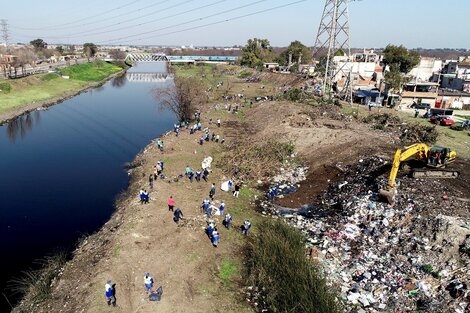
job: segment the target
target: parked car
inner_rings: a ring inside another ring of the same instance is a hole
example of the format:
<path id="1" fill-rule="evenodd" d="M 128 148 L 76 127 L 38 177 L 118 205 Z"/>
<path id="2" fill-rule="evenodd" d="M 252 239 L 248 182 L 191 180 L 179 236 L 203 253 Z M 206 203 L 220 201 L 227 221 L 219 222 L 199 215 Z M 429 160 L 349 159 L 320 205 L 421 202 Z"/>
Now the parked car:
<path id="1" fill-rule="evenodd" d="M 432 106 L 428 103 L 413 103 L 410 107 L 410 108 L 417 109 L 430 109 L 431 107 Z"/>
<path id="2" fill-rule="evenodd" d="M 439 124 L 441 119 L 442 119 L 443 116 L 439 115 L 435 115 L 431 117 L 429 121 L 430 123 L 435 124 Z"/>
<path id="3" fill-rule="evenodd" d="M 441 118 L 440 123 L 441 126 L 448 126 L 452 125 L 455 121 L 449 117 L 445 116 Z"/>
<path id="4" fill-rule="evenodd" d="M 454 130 L 461 131 L 465 130 L 470 129 L 470 120 L 466 120 L 462 122 L 456 122 L 451 125 L 450 128 Z"/>

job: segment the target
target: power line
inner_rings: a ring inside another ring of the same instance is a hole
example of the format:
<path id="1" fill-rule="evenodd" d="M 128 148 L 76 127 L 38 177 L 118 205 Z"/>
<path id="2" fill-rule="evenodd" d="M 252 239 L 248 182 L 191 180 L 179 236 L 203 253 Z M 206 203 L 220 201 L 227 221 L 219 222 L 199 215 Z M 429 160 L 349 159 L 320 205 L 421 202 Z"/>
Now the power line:
<path id="1" fill-rule="evenodd" d="M 120 22 L 115 23 L 108 27 L 112 27 L 113 26 L 118 25 L 132 21 L 138 18 L 140 18 L 150 16 L 154 14 L 162 12 L 187 3 L 195 1 L 196 0 L 188 0 L 172 5 L 163 9 L 160 9 L 147 14 L 128 19 Z M 143 8 L 137 10 L 129 12 L 122 13 L 118 15 L 110 17 L 105 19 L 101 19 L 100 21 L 92 22 L 72 27 L 74 28 L 91 25 L 104 22 L 110 20 L 115 19 L 115 18 L 131 14 L 142 10 Z M 160 4 L 164 3 L 169 1 L 160 1 L 162 2 L 155 3 L 144 8 L 146 8 L 153 7 Z"/>
<path id="2" fill-rule="evenodd" d="M 238 10 L 255 5 L 262 2 L 269 1 L 267 0 L 260 0 L 244 5 L 234 8 L 222 11 L 212 14 L 199 18 L 193 19 L 189 21 L 184 22 L 168 26 L 157 29 L 136 34 L 108 40 L 104 41 L 100 41 L 96 43 L 102 43 L 111 42 L 124 39 L 131 38 L 135 36 L 138 36 L 148 34 L 167 29 L 185 25 L 195 22 L 203 20 L 216 16 L 223 14 L 232 12 Z"/>
<path id="3" fill-rule="evenodd" d="M 114 11 L 119 10 L 126 7 L 134 4 L 142 0 L 135 0 L 131 2 L 126 4 L 94 15 L 86 17 L 70 22 L 55 25 L 37 28 L 25 28 L 12 26 L 12 28 L 14 28 L 22 30 L 44 30 L 75 24 L 82 21 L 93 18 L 97 17 L 101 17 L 101 16 Z"/>
<path id="4" fill-rule="evenodd" d="M 152 23 L 153 23 L 157 22 L 153 20 L 151 21 L 143 22 L 135 25 L 129 26 L 125 26 L 118 28 L 105 31 L 103 31 L 92 33 L 87 33 L 90 31 L 87 31 L 71 34 L 65 38 L 69 38 L 80 37 L 76 35 L 81 35 L 86 34 L 87 36 L 91 36 L 105 34 L 136 27 Z M 158 19 L 158 21 L 166 20 L 167 19 L 188 13 L 196 11 L 210 7 L 221 3 L 226 1 L 228 0 L 221 0 L 214 2 L 198 7 L 194 8 L 181 12 L 171 15 L 165 16 L 161 18 Z M 104 29 L 127 22 L 126 20 L 125 22 L 121 22 L 113 25 L 110 25 L 106 27 L 102 27 L 101 29 Z M 164 10 L 160 10 L 158 13 L 163 11 Z M 136 19 L 132 19 L 130 20 L 134 20 Z"/>
<path id="5" fill-rule="evenodd" d="M 301 0 L 293 2 L 287 4 L 269 8 L 268 9 L 260 10 L 255 12 L 237 16 L 235 17 L 215 22 L 205 24 L 193 27 L 175 31 L 165 33 L 143 38 L 137 38 L 134 40 L 145 40 L 149 38 L 164 36 L 183 32 L 202 28 L 219 24 L 247 17 L 263 13 L 290 6 L 307 1 L 308 0 Z"/>

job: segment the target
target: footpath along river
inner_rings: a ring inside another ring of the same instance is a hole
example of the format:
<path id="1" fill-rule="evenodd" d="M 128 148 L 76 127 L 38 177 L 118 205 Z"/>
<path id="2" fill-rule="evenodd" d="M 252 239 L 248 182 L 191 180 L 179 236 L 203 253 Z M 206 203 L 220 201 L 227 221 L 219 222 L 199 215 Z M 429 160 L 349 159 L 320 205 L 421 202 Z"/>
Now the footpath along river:
<path id="1" fill-rule="evenodd" d="M 172 128 L 175 118 L 174 114 L 162 108 L 151 92 L 154 87 L 163 88 L 172 83 L 167 76 L 165 63 L 150 62 L 138 64 L 121 77 L 117 77 L 100 87 L 81 94 L 43 111 L 34 111 L 0 127 L 0 252 L 2 256 L 0 260 L 0 312 L 7 312 L 11 309 L 6 298 L 13 302 L 17 299 L 11 295 L 7 282 L 14 277 L 19 277 L 22 271 L 34 266 L 34 260 L 64 249 L 70 251 L 80 237 L 98 230 L 109 218 L 113 212 L 116 196 L 127 187 L 128 179 L 124 166 L 126 162 L 132 161 L 136 154 L 158 135 Z"/>

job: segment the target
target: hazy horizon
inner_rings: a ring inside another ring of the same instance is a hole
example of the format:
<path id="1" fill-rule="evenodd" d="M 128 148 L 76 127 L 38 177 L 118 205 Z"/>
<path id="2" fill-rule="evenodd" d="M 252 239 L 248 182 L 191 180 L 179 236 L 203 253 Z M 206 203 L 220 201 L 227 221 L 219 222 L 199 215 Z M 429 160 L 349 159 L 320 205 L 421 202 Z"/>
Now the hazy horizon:
<path id="1" fill-rule="evenodd" d="M 0 19 L 8 20 L 10 35 L 10 43 L 26 43 L 40 37 L 50 44 L 82 44 L 86 42 L 93 42 L 99 45 L 139 45 L 217 47 L 239 45 L 244 45 L 249 38 L 267 38 L 275 47 L 284 47 L 294 40 L 298 40 L 308 46 L 313 46 L 323 10 L 324 0 L 285 0 L 241 0 L 235 3 L 227 0 L 188 0 L 182 1 L 122 0 L 93 2 L 89 0 L 82 1 L 80 5 L 53 0 L 44 3 L 30 0 L 22 0 L 21 4 L 10 2 L 4 4 Z M 388 44 L 403 45 L 409 48 L 438 49 L 470 49 L 470 40 L 465 40 L 470 32 L 470 23 L 466 22 L 466 12 L 470 12 L 470 1 L 450 0 L 443 6 L 440 0 L 416 0 L 412 2 L 403 0 L 364 0 L 349 3 L 351 38 L 351 46 L 357 49 L 380 49 Z M 446 8 L 452 16 L 451 23 L 440 22 Z"/>

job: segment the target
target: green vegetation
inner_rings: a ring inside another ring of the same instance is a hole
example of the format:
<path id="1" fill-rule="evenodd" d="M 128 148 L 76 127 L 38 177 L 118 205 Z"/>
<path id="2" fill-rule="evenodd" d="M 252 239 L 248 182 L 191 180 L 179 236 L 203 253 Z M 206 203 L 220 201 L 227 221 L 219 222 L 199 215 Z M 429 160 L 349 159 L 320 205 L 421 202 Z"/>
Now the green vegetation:
<path id="1" fill-rule="evenodd" d="M 248 77 L 254 74 L 253 73 L 253 72 L 248 70 L 244 70 L 239 73 L 238 77 L 243 79 Z"/>
<path id="2" fill-rule="evenodd" d="M 84 81 L 95 82 L 100 81 L 111 75 L 123 69 L 118 66 L 101 61 L 96 61 L 96 62 L 81 64 L 74 65 L 61 69 L 62 75 L 68 76 L 72 79 Z"/>
<path id="3" fill-rule="evenodd" d="M 419 52 L 413 51 L 409 51 L 403 46 L 387 45 L 384 51 L 384 63 L 390 67 L 390 71 L 385 74 L 386 83 L 393 89 L 398 90 L 402 84 L 406 83 L 406 79 L 404 75 L 408 73 L 412 68 L 419 64 L 420 60 Z"/>
<path id="4" fill-rule="evenodd" d="M 277 60 L 280 65 L 288 65 L 289 60 L 289 56 L 291 53 L 292 57 L 292 62 L 297 62 L 300 56 L 301 58 L 302 63 L 308 63 L 311 61 L 312 57 L 312 53 L 310 49 L 304 45 L 299 41 L 295 41 L 291 42 L 287 49 L 282 52 L 279 56 Z"/>
<path id="5" fill-rule="evenodd" d="M 39 262 L 41 266 L 40 270 L 23 271 L 23 277 L 15 279 L 11 281 L 12 291 L 16 293 L 25 295 L 25 299 L 28 299 L 30 303 L 37 304 L 47 299 L 51 296 L 52 284 L 54 280 L 60 272 L 65 264 L 67 257 L 65 253 L 61 252 L 53 256 L 47 257 Z M 21 312 L 18 308 L 12 312 Z"/>
<path id="6" fill-rule="evenodd" d="M 237 263 L 231 260 L 222 260 L 218 276 L 222 281 L 225 285 L 229 285 L 232 281 L 235 274 L 239 273 L 239 267 Z"/>
<path id="7" fill-rule="evenodd" d="M 5 82 L 1 82 L 0 85 L 0 92 L 5 93 L 5 94 L 10 92 L 11 90 L 11 86 L 10 84 Z"/>
<path id="8" fill-rule="evenodd" d="M 91 63 L 76 65 L 60 69 L 63 75 L 68 75 L 70 79 L 61 78 L 58 74 L 54 73 L 40 74 L 14 80 L 9 80 L 8 83 L 4 82 L 0 86 L 0 90 L 4 86 L 8 86 L 8 93 L 0 92 L 0 114 L 13 111 L 23 106 L 38 102 L 50 100 L 56 98 L 67 96 L 79 91 L 88 86 L 90 82 L 98 82 L 108 77 L 108 76 L 121 70 L 121 68 L 114 65 L 103 62 L 94 62 Z"/>
<path id="9" fill-rule="evenodd" d="M 61 76 L 57 75 L 59 74 L 53 73 L 49 73 L 44 75 L 39 78 L 43 81 L 47 81 L 55 79 Z"/>
<path id="10" fill-rule="evenodd" d="M 245 46 L 242 50 L 243 53 L 240 60 L 240 64 L 246 66 L 254 68 L 262 66 L 264 62 L 271 62 L 275 59 L 275 55 L 270 44 L 269 40 L 263 39 L 253 38 L 255 39 L 249 39 Z"/>
<path id="11" fill-rule="evenodd" d="M 262 290 L 262 297 L 269 312 L 305 312 L 330 313 L 341 312 L 341 308 L 335 294 L 330 291 L 316 266 L 307 260 L 304 253 L 304 237 L 301 232 L 278 220 L 266 220 L 258 226 L 257 235 L 249 237 L 246 249 L 247 260 L 245 264 L 244 278 L 251 286 L 255 286 Z"/>

